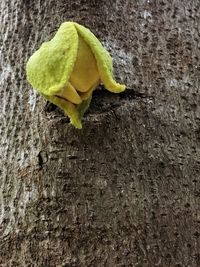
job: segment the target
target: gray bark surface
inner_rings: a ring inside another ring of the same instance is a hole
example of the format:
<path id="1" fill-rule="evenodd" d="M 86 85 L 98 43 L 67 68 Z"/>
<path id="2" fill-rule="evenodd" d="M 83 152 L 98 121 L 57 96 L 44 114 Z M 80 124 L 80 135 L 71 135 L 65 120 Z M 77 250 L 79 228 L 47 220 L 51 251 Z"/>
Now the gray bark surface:
<path id="1" fill-rule="evenodd" d="M 104 1 L 36 0 L 1 0 L 0 5 L 0 138 L 0 266 L 78 267 L 83 266 L 188 267 L 200 267 L 200 260 L 200 97 L 199 93 L 200 61 L 200 5 L 198 0 L 125 0 Z M 50 39 L 62 22 L 72 20 L 78 22 L 90 28 L 103 43 L 113 56 L 117 79 L 127 85 L 127 91 L 119 95 L 109 93 L 103 90 L 96 90 L 91 107 L 85 116 L 83 130 L 76 130 L 70 125 L 68 120 L 58 108 L 49 104 L 28 85 L 25 75 L 25 64 L 29 56 L 45 41 Z"/>

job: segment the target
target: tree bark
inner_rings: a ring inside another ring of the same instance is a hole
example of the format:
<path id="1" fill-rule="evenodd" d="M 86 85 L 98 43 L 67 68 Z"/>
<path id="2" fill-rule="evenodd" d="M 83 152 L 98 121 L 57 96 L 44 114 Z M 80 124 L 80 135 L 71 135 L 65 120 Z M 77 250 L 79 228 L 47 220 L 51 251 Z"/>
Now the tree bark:
<path id="1" fill-rule="evenodd" d="M 43 267 L 90 266 L 184 267 L 200 267 L 200 125 L 200 98 L 199 93 L 200 59 L 200 6 L 198 0 L 144 0 L 140 1 L 126 0 L 101 1 L 39 0 L 2 0 L 0 4 L 1 35 L 0 40 L 1 53 L 0 60 L 0 131 L 0 266 L 39 266 Z M 127 85 L 127 91 L 119 95 L 109 93 L 104 90 L 96 90 L 89 110 L 85 116 L 82 130 L 76 130 L 60 110 L 43 99 L 28 85 L 25 75 L 25 65 L 29 56 L 45 41 L 51 39 L 61 23 L 70 20 L 83 24 L 91 29 L 113 56 L 117 80 Z"/>

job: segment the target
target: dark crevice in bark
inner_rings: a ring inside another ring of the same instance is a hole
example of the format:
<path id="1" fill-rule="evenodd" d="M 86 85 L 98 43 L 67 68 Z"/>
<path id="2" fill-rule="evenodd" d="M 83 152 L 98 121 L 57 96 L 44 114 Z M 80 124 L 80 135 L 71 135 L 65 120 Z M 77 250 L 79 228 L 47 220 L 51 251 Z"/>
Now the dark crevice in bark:
<path id="1" fill-rule="evenodd" d="M 132 100 L 130 99 L 145 98 L 153 98 L 153 97 L 147 94 L 139 92 L 140 91 L 134 91 L 136 90 L 132 89 L 127 88 L 126 91 L 125 91 L 121 93 L 120 94 L 121 99 Z"/>
<path id="2" fill-rule="evenodd" d="M 90 107 L 87 112 L 86 114 L 95 114 L 104 113 L 108 111 L 112 111 L 128 102 L 129 101 L 147 98 L 151 98 L 151 97 L 142 93 L 136 91 L 132 89 L 125 89 L 127 90 L 119 94 L 115 94 L 110 92 L 106 90 L 96 90 L 93 94 L 92 103 L 91 101 Z"/>
<path id="3" fill-rule="evenodd" d="M 41 170 L 43 166 L 43 158 L 41 152 L 39 152 L 37 158 L 38 156 L 38 161 L 39 169 Z"/>
<path id="4" fill-rule="evenodd" d="M 48 101 L 47 101 L 45 105 L 44 110 L 46 113 L 50 113 L 56 110 L 57 108 L 57 106 L 52 103 Z"/>
<path id="5" fill-rule="evenodd" d="M 109 92 L 108 90 L 102 89 L 95 90 L 93 94 L 93 99 L 95 98 L 99 98 L 99 99 L 103 98 L 104 99 L 106 97 L 111 99 L 114 95 L 114 97 L 119 96 L 120 99 L 124 99 L 128 100 L 140 98 L 150 98 L 152 97 L 148 95 L 137 91 L 131 88 L 126 88 L 126 90 L 124 92 L 117 94 Z"/>
<path id="6" fill-rule="evenodd" d="M 149 95 L 128 88 L 123 92 L 118 94 L 112 93 L 106 90 L 102 87 L 99 87 L 100 89 L 95 90 L 93 94 L 92 100 L 90 106 L 85 115 L 85 116 L 93 114 L 101 114 L 107 112 L 111 112 L 122 105 L 123 105 L 128 101 L 136 100 L 141 99 L 152 99 L 153 97 Z M 45 113 L 52 113 L 50 114 L 54 116 L 52 117 L 58 116 L 62 114 L 63 116 L 63 113 L 57 106 L 53 104 L 48 101 L 45 106 L 44 109 Z M 68 118 L 65 122 L 65 123 L 69 123 L 70 121 Z"/>

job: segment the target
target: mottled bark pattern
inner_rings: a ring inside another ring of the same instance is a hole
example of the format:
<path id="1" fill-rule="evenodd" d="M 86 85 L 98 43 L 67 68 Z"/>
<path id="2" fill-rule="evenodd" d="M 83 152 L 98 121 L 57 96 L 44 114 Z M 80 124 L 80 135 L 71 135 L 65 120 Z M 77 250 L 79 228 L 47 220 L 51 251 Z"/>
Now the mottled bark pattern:
<path id="1" fill-rule="evenodd" d="M 184 267 L 200 267 L 200 260 L 200 98 L 199 94 L 200 74 L 200 0 L 131 0 L 95 1 L 79 0 L 0 0 L 0 102 L 0 253 L 0 267 L 15 266 L 66 267 L 91 266 Z M 62 21 L 74 20 L 89 27 L 102 41 L 114 57 L 117 80 L 127 84 L 128 90 L 121 95 L 111 94 L 103 90 L 96 91 L 91 107 L 84 119 L 84 129 L 80 131 L 73 128 L 60 110 L 49 104 L 41 97 L 33 91 L 26 81 L 24 67 L 28 58 L 41 44 L 45 40 L 50 40 Z"/>

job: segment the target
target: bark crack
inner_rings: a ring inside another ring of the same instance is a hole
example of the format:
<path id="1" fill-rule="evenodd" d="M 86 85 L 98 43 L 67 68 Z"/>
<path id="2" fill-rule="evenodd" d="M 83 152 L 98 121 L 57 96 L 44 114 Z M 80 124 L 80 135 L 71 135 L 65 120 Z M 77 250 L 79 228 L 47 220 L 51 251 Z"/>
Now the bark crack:
<path id="1" fill-rule="evenodd" d="M 100 87 L 100 89 L 95 90 L 93 94 L 92 100 L 89 108 L 85 116 L 90 115 L 98 114 L 102 114 L 109 111 L 113 111 L 117 108 L 121 106 L 130 101 L 141 99 L 153 99 L 153 97 L 147 94 L 136 91 L 137 90 L 127 88 L 124 92 L 118 94 L 114 94 Z M 57 106 L 49 102 L 47 102 L 44 108 L 45 114 L 50 113 L 55 116 L 55 114 L 57 118 L 57 115 L 63 113 Z M 67 124 L 71 121 L 67 120 Z"/>

